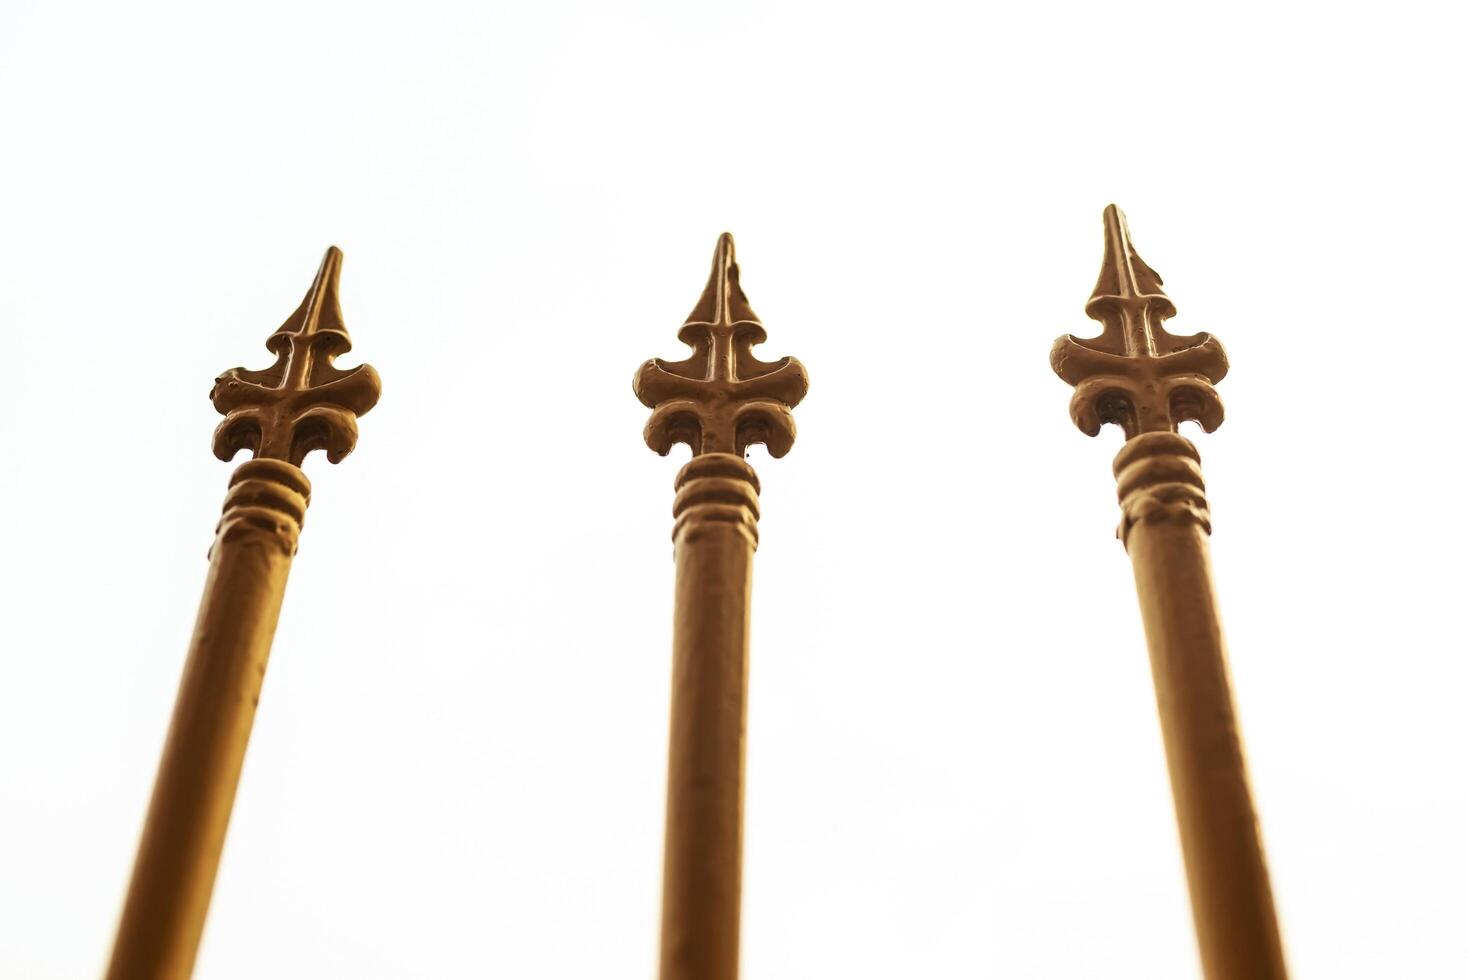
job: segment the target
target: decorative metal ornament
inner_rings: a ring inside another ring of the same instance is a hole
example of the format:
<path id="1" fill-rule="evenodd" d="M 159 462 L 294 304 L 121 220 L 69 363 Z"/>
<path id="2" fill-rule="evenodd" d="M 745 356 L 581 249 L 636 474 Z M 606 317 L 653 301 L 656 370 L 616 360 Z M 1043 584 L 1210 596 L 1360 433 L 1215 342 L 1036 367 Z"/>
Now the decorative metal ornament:
<path id="1" fill-rule="evenodd" d="M 277 356 L 276 365 L 262 371 L 233 368 L 218 379 L 210 398 L 225 418 L 215 433 L 214 451 L 223 461 L 248 448 L 255 457 L 234 470 L 210 555 L 209 571 L 108 972 L 109 980 L 185 980 L 192 972 L 289 572 L 309 499 L 310 483 L 298 466 L 309 451 L 323 448 L 332 462 L 339 462 L 356 445 L 356 419 L 377 403 L 381 383 L 370 365 L 343 371 L 334 367 L 332 358 L 351 349 L 337 298 L 342 252 L 331 247 L 304 302 L 266 344 Z"/>
<path id="2" fill-rule="evenodd" d="M 1237 724 L 1209 558 L 1210 519 L 1198 453 L 1190 441 L 1176 433 L 1180 422 L 1193 420 L 1210 433 L 1223 422 L 1223 407 L 1214 387 L 1229 367 L 1222 344 L 1206 332 L 1181 338 L 1164 331 L 1162 322 L 1177 313 L 1157 274 L 1135 253 L 1123 215 L 1113 204 L 1103 213 L 1106 236 L 1103 270 L 1085 312 L 1104 325 L 1098 338 L 1061 337 L 1052 348 L 1051 363 L 1058 376 L 1076 387 L 1069 410 L 1079 429 L 1093 437 L 1106 422 L 1120 425 L 1128 439 L 1114 463 L 1122 514 L 1118 534 L 1132 561 L 1151 662 L 1202 964 L 1207 980 L 1282 980 L 1287 976 L 1272 895 Z"/>
<path id="3" fill-rule="evenodd" d="M 740 287 L 732 237 L 725 233 L 718 241 L 709 282 L 678 337 L 693 350 L 685 361 L 648 360 L 634 378 L 634 392 L 653 412 L 643 434 L 649 447 L 665 456 L 675 442 L 689 444 L 694 457 L 676 476 L 674 501 L 675 587 L 673 674 L 661 943 L 662 980 L 735 980 L 738 974 L 750 589 L 757 532 L 759 483 L 754 470 L 742 457 L 748 445 L 763 443 L 776 458 L 789 451 L 796 435 L 791 409 L 805 396 L 809 381 L 804 367 L 793 358 L 761 363 L 750 351 L 767 337 Z"/>

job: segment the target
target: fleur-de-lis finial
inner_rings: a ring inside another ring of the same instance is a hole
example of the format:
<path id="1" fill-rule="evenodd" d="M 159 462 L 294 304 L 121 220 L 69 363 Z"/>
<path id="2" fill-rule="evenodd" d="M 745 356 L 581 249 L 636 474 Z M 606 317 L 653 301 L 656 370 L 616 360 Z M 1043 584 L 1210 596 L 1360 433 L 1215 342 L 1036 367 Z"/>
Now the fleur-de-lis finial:
<path id="1" fill-rule="evenodd" d="M 216 379 L 210 398 L 224 418 L 214 433 L 213 448 L 216 457 L 228 461 L 242 449 L 250 449 L 255 457 L 282 460 L 298 466 L 309 452 L 322 448 L 334 464 L 351 452 L 357 440 L 356 417 L 367 413 L 377 403 L 382 387 L 376 371 L 366 364 L 344 371 L 334 366 L 334 358 L 352 349 L 344 324 L 337 293 L 343 253 L 334 246 L 327 250 L 315 279 L 299 308 L 265 343 L 278 359 L 271 367 L 258 371 L 234 367 Z"/>
<path id="2" fill-rule="evenodd" d="M 796 432 L 791 409 L 800 402 L 808 390 L 808 375 L 800 362 L 789 356 L 770 363 L 756 359 L 750 348 L 767 340 L 765 331 L 740 288 L 732 235 L 725 233 L 719 237 L 708 285 L 677 336 L 693 350 L 688 360 L 671 362 L 655 358 L 644 363 L 634 377 L 633 390 L 645 406 L 655 409 L 644 430 L 645 442 L 655 451 L 665 456 L 675 443 L 687 443 L 695 456 L 712 452 L 742 455 L 750 444 L 764 443 L 772 457 L 783 457 L 792 446 Z"/>
<path id="3" fill-rule="evenodd" d="M 1194 420 L 1210 433 L 1222 423 L 1225 411 L 1213 386 L 1225 376 L 1229 364 L 1222 344 L 1208 332 L 1176 337 L 1161 326 L 1177 310 L 1162 290 L 1162 280 L 1133 249 L 1124 214 L 1113 204 L 1103 214 L 1106 238 L 1102 272 L 1085 312 L 1104 326 L 1101 335 L 1091 340 L 1062 335 L 1051 349 L 1051 366 L 1060 377 L 1077 388 L 1070 403 L 1071 416 L 1080 430 L 1093 437 L 1106 422 L 1122 426 L 1128 440 L 1144 432 L 1176 431 L 1180 422 Z"/>

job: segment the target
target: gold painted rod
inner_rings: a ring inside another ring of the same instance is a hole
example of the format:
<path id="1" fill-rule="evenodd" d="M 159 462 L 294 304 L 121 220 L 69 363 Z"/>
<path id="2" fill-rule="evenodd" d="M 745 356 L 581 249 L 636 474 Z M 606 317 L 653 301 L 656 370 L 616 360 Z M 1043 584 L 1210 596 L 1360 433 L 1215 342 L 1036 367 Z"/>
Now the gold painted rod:
<path id="1" fill-rule="evenodd" d="M 1147 433 L 1128 442 L 1115 460 L 1124 515 L 1121 534 L 1131 559 L 1149 651 L 1186 872 L 1204 974 L 1210 980 L 1283 980 L 1287 976 L 1273 898 L 1238 726 L 1209 557 L 1207 509 L 1196 452 L 1188 440 L 1172 433 Z"/>
<path id="2" fill-rule="evenodd" d="M 660 972 L 663 980 L 734 980 L 738 975 L 741 903 L 744 775 L 751 581 L 756 538 L 758 481 L 750 465 L 732 454 L 699 455 L 679 473 L 675 506 L 675 618 Z"/>
<path id="3" fill-rule="evenodd" d="M 739 966 L 744 776 L 751 577 L 757 538 L 759 481 L 743 455 L 751 444 L 764 444 L 773 458 L 784 457 L 796 439 L 792 410 L 805 396 L 809 383 L 805 368 L 792 356 L 764 362 L 751 351 L 767 337 L 743 290 L 732 235 L 719 236 L 705 289 L 677 335 L 691 350 L 685 361 L 648 360 L 637 370 L 633 392 L 653 412 L 643 431 L 647 446 L 664 456 L 675 443 L 687 443 L 694 457 L 678 474 L 674 507 L 675 579 L 674 646 L 660 962 L 661 980 L 737 980 Z"/>
<path id="4" fill-rule="evenodd" d="M 1147 640 L 1204 975 L 1209 980 L 1284 980 L 1286 973 L 1281 938 L 1239 734 L 1209 560 L 1210 517 L 1198 452 L 1176 429 L 1189 420 L 1211 433 L 1224 422 L 1224 407 L 1215 387 L 1230 367 L 1223 344 L 1210 333 L 1172 334 L 1164 325 L 1178 310 L 1162 288 L 1162 277 L 1137 254 L 1124 214 L 1114 204 L 1103 210 L 1104 250 L 1101 271 L 1085 311 L 1103 327 L 1096 337 L 1060 336 L 1049 358 L 1056 373 L 1075 388 L 1069 409 L 1074 423 L 1092 437 L 1106 424 L 1119 425 L 1128 439 L 1114 463 L 1123 518 L 1118 533 L 1131 558 Z"/>
<path id="5" fill-rule="evenodd" d="M 377 403 L 382 383 L 370 365 L 337 369 L 334 358 L 352 349 L 338 300 L 342 252 L 330 246 L 301 305 L 266 341 L 276 363 L 266 370 L 230 369 L 217 378 L 210 399 L 224 418 L 214 433 L 214 454 L 226 462 L 245 449 L 256 457 L 235 469 L 211 552 L 210 566 L 107 975 L 110 980 L 187 980 L 192 974 L 289 573 L 309 499 L 310 483 L 299 467 L 305 456 L 319 448 L 335 463 L 350 453 L 357 442 L 357 419 Z"/>
<path id="6" fill-rule="evenodd" d="M 297 467 L 283 461 L 260 459 L 246 462 L 235 471 L 211 554 L 211 563 L 108 972 L 108 980 L 187 980 L 193 969 L 290 568 L 309 495 L 309 481 Z"/>

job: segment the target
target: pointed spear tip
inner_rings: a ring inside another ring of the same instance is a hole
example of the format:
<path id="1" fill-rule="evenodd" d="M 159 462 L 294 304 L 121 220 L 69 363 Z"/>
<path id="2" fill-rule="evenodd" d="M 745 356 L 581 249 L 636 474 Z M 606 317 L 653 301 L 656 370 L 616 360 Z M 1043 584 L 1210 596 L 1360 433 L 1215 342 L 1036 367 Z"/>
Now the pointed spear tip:
<path id="1" fill-rule="evenodd" d="M 703 294 L 685 322 L 726 323 L 745 321 L 758 322 L 758 318 L 750 307 L 739 283 L 739 270 L 735 255 L 735 245 L 732 233 L 722 232 L 717 240 L 710 275 Z"/>
<path id="2" fill-rule="evenodd" d="M 1162 278 L 1142 260 L 1132 243 L 1125 213 L 1112 202 L 1103 209 L 1103 222 L 1105 234 L 1102 269 L 1091 299 L 1107 296 L 1125 297 L 1162 294 Z"/>
<path id="3" fill-rule="evenodd" d="M 319 267 L 321 278 L 333 287 L 337 284 L 344 256 L 342 251 L 336 245 L 329 245 L 324 254 Z"/>
<path id="4" fill-rule="evenodd" d="M 1107 258 L 1109 262 L 1113 252 L 1123 255 L 1131 252 L 1129 230 L 1125 214 L 1116 204 L 1112 203 L 1106 206 L 1103 212 L 1103 223 L 1106 239 Z"/>
<path id="5" fill-rule="evenodd" d="M 324 252 L 314 279 L 303 304 L 309 304 L 312 296 L 327 294 L 334 296 L 338 292 L 343 255 L 342 251 L 336 245 L 330 245 Z"/>
<path id="6" fill-rule="evenodd" d="M 350 344 L 340 308 L 339 289 L 343 253 L 336 245 L 329 245 L 324 253 L 315 278 L 300 307 L 279 329 L 277 333 L 296 332 L 315 333 L 328 331 L 340 334 L 343 344 L 340 353 L 350 349 Z"/>
<path id="7" fill-rule="evenodd" d="M 717 240 L 709 282 L 710 286 L 731 276 L 737 281 L 738 269 L 734 239 L 732 233 L 725 231 L 720 234 Z"/>

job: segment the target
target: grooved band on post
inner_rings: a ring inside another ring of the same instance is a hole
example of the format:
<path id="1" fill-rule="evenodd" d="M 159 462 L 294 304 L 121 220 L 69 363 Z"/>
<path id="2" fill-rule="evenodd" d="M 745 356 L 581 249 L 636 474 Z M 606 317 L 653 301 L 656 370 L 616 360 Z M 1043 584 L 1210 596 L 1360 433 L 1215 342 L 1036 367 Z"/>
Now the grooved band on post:
<path id="1" fill-rule="evenodd" d="M 731 454 L 714 453 L 696 457 L 681 469 L 675 481 L 674 519 L 673 540 L 692 540 L 711 524 L 733 524 L 748 536 L 751 547 L 758 545 L 759 483 L 756 473 L 747 462 Z"/>
<path id="2" fill-rule="evenodd" d="M 216 541 L 232 541 L 251 533 L 265 534 L 277 544 L 287 557 L 295 555 L 310 495 L 310 484 L 305 474 L 294 465 L 274 459 L 252 459 L 239 466 L 232 475 L 216 534 Z"/>
<path id="3" fill-rule="evenodd" d="M 1206 534 L 1211 533 L 1211 519 L 1197 450 L 1189 440 L 1172 432 L 1143 433 L 1126 443 L 1115 459 L 1113 467 L 1118 483 L 1118 497 L 1122 510 L 1122 518 L 1117 534 L 1125 546 L 1131 529 L 1138 523 L 1149 522 L 1197 523 Z"/>

